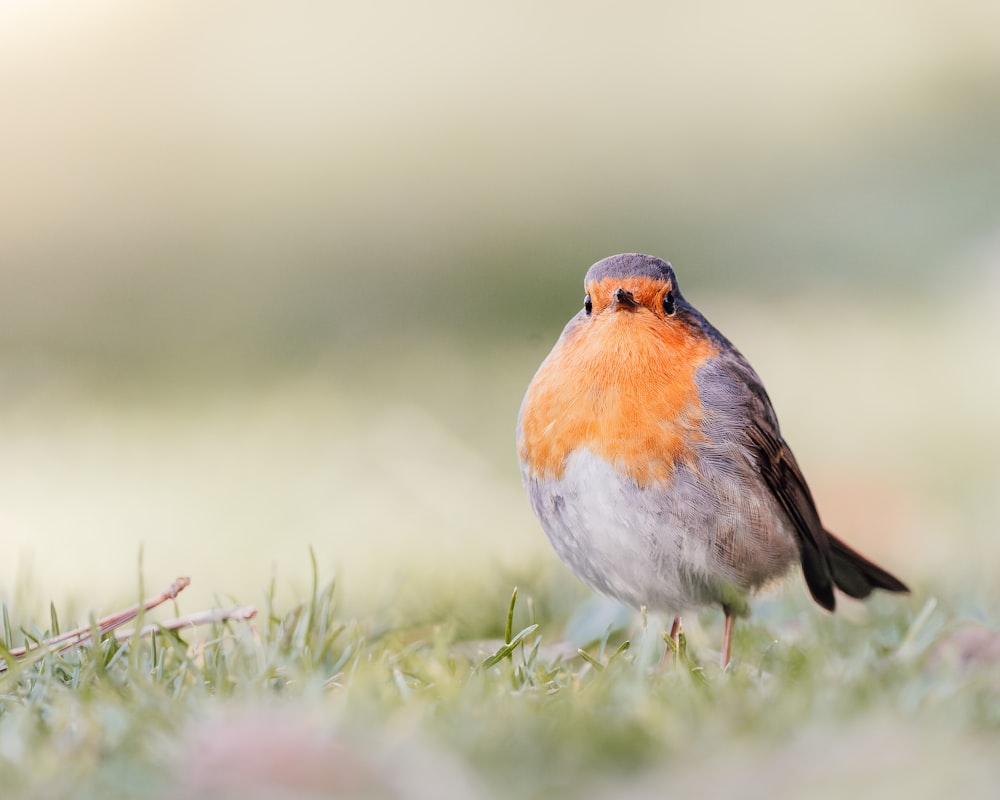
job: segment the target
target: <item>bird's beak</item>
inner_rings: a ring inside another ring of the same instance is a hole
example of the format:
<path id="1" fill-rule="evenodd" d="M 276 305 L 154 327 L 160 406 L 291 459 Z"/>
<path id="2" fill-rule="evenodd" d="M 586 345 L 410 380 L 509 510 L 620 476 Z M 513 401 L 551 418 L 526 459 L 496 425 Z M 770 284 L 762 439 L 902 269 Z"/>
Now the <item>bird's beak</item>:
<path id="1" fill-rule="evenodd" d="M 639 304 L 634 298 L 632 293 L 620 287 L 615 290 L 613 297 L 616 310 L 622 309 L 635 310 Z"/>

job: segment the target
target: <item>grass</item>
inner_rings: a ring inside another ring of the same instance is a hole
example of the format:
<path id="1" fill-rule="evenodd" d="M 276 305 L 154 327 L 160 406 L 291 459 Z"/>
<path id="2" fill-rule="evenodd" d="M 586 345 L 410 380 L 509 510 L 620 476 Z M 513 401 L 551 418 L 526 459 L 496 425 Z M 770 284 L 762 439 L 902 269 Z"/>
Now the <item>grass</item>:
<path id="1" fill-rule="evenodd" d="M 177 601 L 179 615 L 214 605 L 257 605 L 256 619 L 120 644 L 108 638 L 61 653 L 35 656 L 0 677 L 0 798 L 159 798 L 608 798 L 993 797 L 999 776 L 1000 707 L 995 470 L 997 389 L 982 369 L 997 318 L 975 302 L 940 300 L 934 317 L 855 305 L 850 325 L 827 328 L 808 304 L 767 314 L 740 304 L 725 326 L 760 369 L 829 525 L 914 586 L 914 595 L 842 603 L 834 616 L 814 607 L 796 576 L 781 595 L 757 599 L 750 621 L 737 624 L 731 670 L 716 667 L 722 621 L 715 609 L 685 618 L 686 658 L 661 667 L 665 621 L 621 613 L 591 596 L 554 558 L 519 487 L 511 431 L 523 388 L 550 341 L 463 351 L 433 342 L 347 369 L 329 363 L 291 377 L 256 375 L 254 383 L 171 393 L 156 383 L 133 395 L 96 394 L 85 384 L 19 384 L 0 418 L 0 523 L 6 555 L 0 564 L 0 646 L 10 649 L 136 600 L 134 550 L 142 543 L 146 589 L 160 589 L 180 573 L 195 580 Z M 310 541 L 317 544 L 316 564 L 301 556 Z"/>
<path id="2" fill-rule="evenodd" d="M 1000 771 L 992 752 L 1000 732 L 1000 687 L 990 633 L 970 651 L 955 638 L 965 611 L 957 600 L 881 598 L 833 617 L 810 608 L 801 591 L 761 602 L 752 621 L 737 628 L 732 669 L 720 671 L 710 646 L 719 623 L 713 611 L 693 620 L 688 650 L 664 667 L 662 629 L 652 620 L 629 629 L 602 625 L 590 601 L 575 610 L 597 622 L 582 653 L 562 635 L 568 620 L 543 613 L 560 605 L 558 598 L 534 597 L 526 586 L 494 610 L 495 626 L 462 634 L 444 618 L 436 625 L 359 623 L 340 615 L 334 584 L 317 582 L 308 598 L 291 608 L 279 608 L 271 591 L 253 624 L 218 625 L 194 635 L 167 633 L 120 644 L 110 637 L 61 653 L 36 656 L 0 675 L 0 783 L 5 798 L 62 797 L 653 797 L 698 792 L 703 796 L 799 796 L 805 789 L 818 796 L 874 796 L 892 788 L 926 798 L 949 788 L 982 797 Z M 21 643 L 9 626 L 3 631 L 6 650 Z M 558 580 L 541 591 L 562 592 Z"/>

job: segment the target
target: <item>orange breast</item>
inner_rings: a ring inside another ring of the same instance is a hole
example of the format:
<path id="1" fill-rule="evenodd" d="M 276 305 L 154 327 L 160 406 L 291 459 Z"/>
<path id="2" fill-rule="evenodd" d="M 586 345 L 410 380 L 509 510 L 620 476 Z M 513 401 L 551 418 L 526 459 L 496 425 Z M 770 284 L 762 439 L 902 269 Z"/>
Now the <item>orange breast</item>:
<path id="1" fill-rule="evenodd" d="M 697 336 L 679 319 L 665 320 L 643 307 L 634 312 L 624 311 L 606 313 L 579 320 L 544 361 L 528 389 L 522 407 L 519 446 L 520 459 L 539 477 L 561 478 L 569 454 L 582 447 L 607 460 L 642 486 L 669 478 L 678 463 L 694 461 L 692 448 L 701 438 L 702 410 L 694 378 L 699 366 L 718 352 L 713 342 Z"/>

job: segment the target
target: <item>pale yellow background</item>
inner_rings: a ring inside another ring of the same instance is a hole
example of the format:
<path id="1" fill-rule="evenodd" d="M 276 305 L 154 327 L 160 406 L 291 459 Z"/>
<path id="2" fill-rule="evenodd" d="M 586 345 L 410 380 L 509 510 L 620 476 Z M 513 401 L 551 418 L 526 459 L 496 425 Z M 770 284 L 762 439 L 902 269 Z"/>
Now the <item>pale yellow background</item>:
<path id="1" fill-rule="evenodd" d="M 323 576 L 339 575 L 346 605 L 360 613 L 420 597 L 455 598 L 563 574 L 521 495 L 512 439 L 522 388 L 581 298 L 588 264 L 614 252 L 640 250 L 673 260 L 686 294 L 748 355 L 764 379 L 829 525 L 917 585 L 944 580 L 985 587 L 997 558 L 1000 299 L 1000 5 L 962 2 L 737 3 L 247 3 L 0 2 L 0 599 L 44 615 L 49 600 L 104 610 L 135 595 L 141 546 L 150 590 L 186 573 L 195 580 L 184 607 L 221 601 L 259 602 L 273 575 L 280 593 L 302 593 L 313 545 Z"/>

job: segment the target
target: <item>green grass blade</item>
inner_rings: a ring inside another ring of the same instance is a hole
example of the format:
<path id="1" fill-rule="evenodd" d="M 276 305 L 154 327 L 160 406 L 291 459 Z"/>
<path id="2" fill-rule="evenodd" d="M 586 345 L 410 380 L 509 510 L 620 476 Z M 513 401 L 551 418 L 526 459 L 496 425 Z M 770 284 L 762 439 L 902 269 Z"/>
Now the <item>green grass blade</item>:
<path id="1" fill-rule="evenodd" d="M 604 671 L 604 666 L 598 659 L 591 655 L 585 650 L 581 648 L 578 653 L 582 659 L 599 671 Z"/>
<path id="2" fill-rule="evenodd" d="M 518 591 L 516 586 L 515 586 L 512 593 L 506 620 L 504 640 L 505 643 L 510 644 L 513 630 L 513 620 Z"/>
<path id="3" fill-rule="evenodd" d="M 511 640 L 498 649 L 495 653 L 484 660 L 480 665 L 480 669 L 487 669 L 494 666 L 510 656 L 523 639 L 539 628 L 537 623 L 525 628 L 512 637 Z"/>

